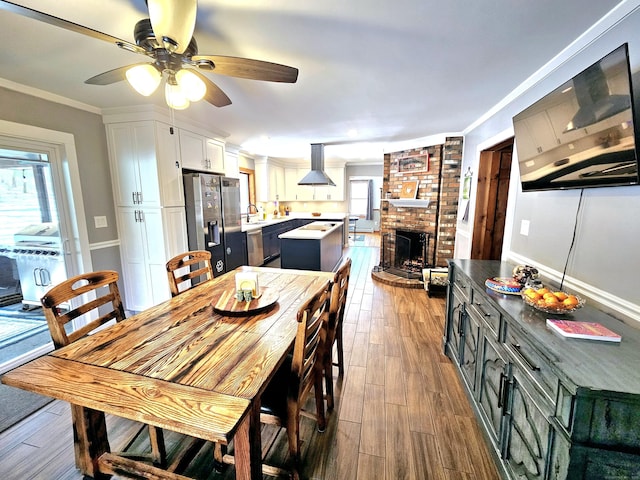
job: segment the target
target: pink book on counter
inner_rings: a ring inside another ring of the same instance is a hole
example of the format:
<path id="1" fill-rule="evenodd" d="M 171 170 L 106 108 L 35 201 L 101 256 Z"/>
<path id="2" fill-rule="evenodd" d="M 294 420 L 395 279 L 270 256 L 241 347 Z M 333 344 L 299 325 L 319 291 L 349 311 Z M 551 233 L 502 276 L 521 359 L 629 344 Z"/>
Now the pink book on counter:
<path id="1" fill-rule="evenodd" d="M 583 339 L 617 342 L 621 342 L 621 336 L 610 330 L 598 323 L 567 320 L 547 319 L 546 322 L 547 326 L 559 334 L 565 337 Z"/>

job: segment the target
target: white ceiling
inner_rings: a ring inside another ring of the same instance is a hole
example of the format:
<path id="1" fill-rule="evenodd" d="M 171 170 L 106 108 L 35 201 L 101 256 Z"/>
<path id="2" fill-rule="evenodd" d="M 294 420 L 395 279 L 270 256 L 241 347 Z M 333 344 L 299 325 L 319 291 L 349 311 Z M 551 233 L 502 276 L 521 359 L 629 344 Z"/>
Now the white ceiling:
<path id="1" fill-rule="evenodd" d="M 200 54 L 240 56 L 298 67 L 299 76 L 296 84 L 278 84 L 207 74 L 231 99 L 233 104 L 219 109 L 201 101 L 186 111 L 190 119 L 228 134 L 227 141 L 261 155 L 309 157 L 309 143 L 326 143 L 326 155 L 342 156 L 350 160 L 380 159 L 382 150 L 388 151 L 389 144 L 449 132 L 462 132 L 620 2 L 616 0 L 322 0 L 199 0 L 195 34 Z M 0 10 L 0 78 L 101 108 L 150 104 L 165 105 L 161 88 L 150 98 L 141 97 L 124 82 L 106 86 L 85 85 L 84 80 L 109 69 L 145 60 L 142 56 L 121 50 L 107 43 Z M 147 17 L 145 0 L 14 0 L 24 5 L 123 39 L 133 43 L 133 27 L 139 19 Z M 341 152 L 331 144 L 352 144 Z M 358 131 L 355 137 L 349 137 L 349 130 Z"/>

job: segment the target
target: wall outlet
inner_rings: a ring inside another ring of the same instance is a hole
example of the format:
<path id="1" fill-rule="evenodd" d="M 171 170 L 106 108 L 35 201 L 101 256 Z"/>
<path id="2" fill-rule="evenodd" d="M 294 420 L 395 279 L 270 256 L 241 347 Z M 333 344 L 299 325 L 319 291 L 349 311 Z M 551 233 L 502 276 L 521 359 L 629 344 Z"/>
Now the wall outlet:
<path id="1" fill-rule="evenodd" d="M 524 236 L 528 236 L 529 234 L 530 221 L 526 220 L 521 220 L 520 234 Z"/>
<path id="2" fill-rule="evenodd" d="M 95 229 L 96 228 L 106 228 L 108 225 L 106 216 L 94 216 Z"/>

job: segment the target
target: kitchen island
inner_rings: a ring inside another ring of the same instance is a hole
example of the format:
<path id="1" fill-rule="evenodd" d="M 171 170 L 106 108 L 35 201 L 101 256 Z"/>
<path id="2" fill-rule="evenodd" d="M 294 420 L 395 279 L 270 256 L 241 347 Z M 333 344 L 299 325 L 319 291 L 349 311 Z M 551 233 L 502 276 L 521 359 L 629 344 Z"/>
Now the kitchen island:
<path id="1" fill-rule="evenodd" d="M 342 257 L 344 227 L 342 222 L 316 221 L 279 235 L 281 247 L 281 268 L 290 269 L 298 269 L 320 271 L 334 271 Z"/>

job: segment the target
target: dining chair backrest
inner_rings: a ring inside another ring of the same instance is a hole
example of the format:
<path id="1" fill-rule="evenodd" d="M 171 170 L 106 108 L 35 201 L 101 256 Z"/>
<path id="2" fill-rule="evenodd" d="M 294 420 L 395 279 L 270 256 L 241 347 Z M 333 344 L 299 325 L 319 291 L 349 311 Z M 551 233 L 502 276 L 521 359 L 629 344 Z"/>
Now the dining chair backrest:
<path id="1" fill-rule="evenodd" d="M 320 354 L 322 369 L 324 374 L 327 405 L 328 410 L 332 410 L 334 406 L 333 389 L 333 345 L 337 342 L 337 354 L 338 358 L 337 365 L 339 369 L 339 375 L 344 375 L 344 356 L 342 332 L 342 327 L 346 305 L 352 261 L 348 256 L 341 264 L 335 274 L 331 289 L 328 314 L 325 318 L 326 322 L 323 328 L 321 337 L 322 341 Z"/>
<path id="2" fill-rule="evenodd" d="M 342 323 L 346 306 L 346 302 L 348 293 L 348 288 L 352 261 L 348 256 L 335 273 L 334 279 L 331 290 L 331 295 L 329 313 L 329 324 L 335 334 L 335 330 L 338 325 Z"/>
<path id="3" fill-rule="evenodd" d="M 117 271 L 105 270 L 77 275 L 53 287 L 40 299 L 53 342 L 56 349 L 63 347 L 85 336 L 111 320 L 118 322 L 126 318 L 117 283 L 119 277 Z M 67 330 L 67 324 L 76 318 L 92 315 L 96 317 L 75 330 Z M 89 299 L 90 293 L 95 293 L 95 298 Z"/>
<path id="4" fill-rule="evenodd" d="M 211 263 L 211 252 L 203 250 L 193 250 L 175 256 L 166 263 L 166 269 L 170 288 L 172 296 L 174 297 L 198 284 L 213 278 L 213 271 Z M 186 282 L 189 282 L 188 287 Z"/>
<path id="5" fill-rule="evenodd" d="M 119 276 L 116 271 L 104 270 L 77 275 L 53 287 L 41 298 L 41 302 L 55 348 L 59 349 L 84 337 L 105 324 L 113 320 L 120 322 L 126 318 L 117 283 Z M 148 455 L 155 464 L 162 465 L 166 464 L 166 452 L 163 433 L 159 427 L 143 425 L 140 429 L 132 434 L 131 439 L 124 444 L 130 447 L 143 429 L 147 428 L 152 452 Z M 67 329 L 67 324 L 86 315 L 89 319 L 86 324 L 74 330 Z M 71 404 L 71 410 L 74 425 L 83 418 L 82 409 L 76 405 Z"/>
<path id="6" fill-rule="evenodd" d="M 293 386 L 297 386 L 297 395 L 295 389 L 291 390 L 298 401 L 302 401 L 314 385 L 317 374 L 317 351 L 321 341 L 320 332 L 328 314 L 328 305 L 329 289 L 328 284 L 318 289 L 314 294 L 307 298 L 299 308 L 297 314 L 298 325 L 292 360 L 292 368 Z"/>

